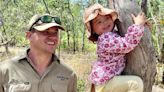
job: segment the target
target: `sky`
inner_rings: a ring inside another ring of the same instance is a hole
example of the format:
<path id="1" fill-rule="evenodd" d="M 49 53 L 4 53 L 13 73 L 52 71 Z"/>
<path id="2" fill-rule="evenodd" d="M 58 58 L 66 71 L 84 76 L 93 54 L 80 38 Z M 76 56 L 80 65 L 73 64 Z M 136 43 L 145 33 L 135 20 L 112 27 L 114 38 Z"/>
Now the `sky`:
<path id="1" fill-rule="evenodd" d="M 84 4 L 88 2 L 90 0 L 82 0 Z M 71 0 L 72 4 L 73 3 L 81 0 Z"/>

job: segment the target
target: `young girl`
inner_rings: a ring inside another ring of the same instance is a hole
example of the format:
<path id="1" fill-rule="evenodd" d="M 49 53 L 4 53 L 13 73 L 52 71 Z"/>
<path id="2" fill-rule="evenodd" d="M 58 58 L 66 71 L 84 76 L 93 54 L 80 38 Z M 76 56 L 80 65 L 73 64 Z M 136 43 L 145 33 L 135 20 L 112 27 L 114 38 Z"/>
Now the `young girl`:
<path id="1" fill-rule="evenodd" d="M 140 77 L 134 76 L 119 76 L 124 69 L 125 67 L 125 57 L 124 59 L 125 54 L 130 52 L 131 51 L 137 46 L 141 39 L 143 35 L 144 31 L 144 25 L 146 21 L 145 16 L 143 12 L 139 13 L 136 17 L 132 14 L 133 21 L 134 19 L 134 24 L 129 27 L 124 37 L 121 37 L 118 33 L 113 31 L 113 30 L 115 26 L 115 20 L 117 20 L 118 15 L 116 11 L 114 10 L 105 8 L 99 4 L 94 4 L 85 10 L 84 18 L 84 22 L 90 35 L 89 36 L 89 40 L 97 43 L 97 51 L 98 57 L 97 61 L 93 63 L 92 69 L 90 74 L 89 77 L 90 82 L 91 80 L 92 86 L 91 91 L 94 92 L 94 91 L 99 92 L 143 92 L 143 82 Z"/>

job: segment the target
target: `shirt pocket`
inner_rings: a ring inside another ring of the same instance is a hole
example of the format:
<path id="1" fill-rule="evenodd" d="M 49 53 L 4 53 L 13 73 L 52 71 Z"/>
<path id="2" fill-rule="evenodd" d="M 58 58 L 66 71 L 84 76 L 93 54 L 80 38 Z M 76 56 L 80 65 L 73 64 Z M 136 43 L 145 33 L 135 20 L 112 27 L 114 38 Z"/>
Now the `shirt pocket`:
<path id="1" fill-rule="evenodd" d="M 27 82 L 28 83 L 24 83 L 12 84 L 9 85 L 8 90 L 7 92 L 30 92 L 31 86 L 31 84 Z"/>
<path id="2" fill-rule="evenodd" d="M 52 84 L 51 88 L 52 86 L 52 92 L 67 92 L 67 87 L 64 85 L 54 84 L 56 85 Z"/>

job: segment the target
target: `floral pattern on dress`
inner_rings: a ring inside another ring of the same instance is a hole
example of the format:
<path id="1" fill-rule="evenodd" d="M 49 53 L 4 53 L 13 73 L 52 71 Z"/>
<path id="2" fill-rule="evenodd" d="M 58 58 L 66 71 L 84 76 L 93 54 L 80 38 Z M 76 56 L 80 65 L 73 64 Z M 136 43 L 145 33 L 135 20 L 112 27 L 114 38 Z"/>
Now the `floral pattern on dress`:
<path id="1" fill-rule="evenodd" d="M 94 84 L 98 85 L 103 84 L 110 80 L 110 79 L 116 75 L 119 75 L 124 70 L 125 66 L 125 57 L 124 57 L 126 53 L 128 53 L 134 49 L 139 43 L 144 33 L 144 26 L 134 24 L 128 28 L 127 32 L 124 37 L 119 36 L 116 32 L 109 32 L 103 33 L 103 34 L 99 36 L 97 43 L 97 51 L 98 57 L 97 61 L 93 63 L 91 72 L 89 76 L 89 80 Z"/>

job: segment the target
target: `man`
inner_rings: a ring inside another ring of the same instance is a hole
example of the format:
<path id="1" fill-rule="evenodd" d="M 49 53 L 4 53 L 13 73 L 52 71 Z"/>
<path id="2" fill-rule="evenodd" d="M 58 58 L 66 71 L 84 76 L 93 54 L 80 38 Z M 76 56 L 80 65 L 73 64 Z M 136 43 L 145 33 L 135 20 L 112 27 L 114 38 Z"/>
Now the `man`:
<path id="1" fill-rule="evenodd" d="M 16 58 L 5 61 L 0 64 L 0 92 L 76 92 L 76 86 L 77 78 L 75 73 L 69 68 L 61 62 L 60 61 L 54 53 L 54 51 L 57 47 L 59 43 L 59 29 L 64 30 L 58 17 L 54 17 L 50 15 L 36 15 L 31 18 L 31 19 L 28 25 L 27 26 L 26 38 L 28 39 L 30 43 L 30 47 L 25 54 L 21 55 Z"/>

